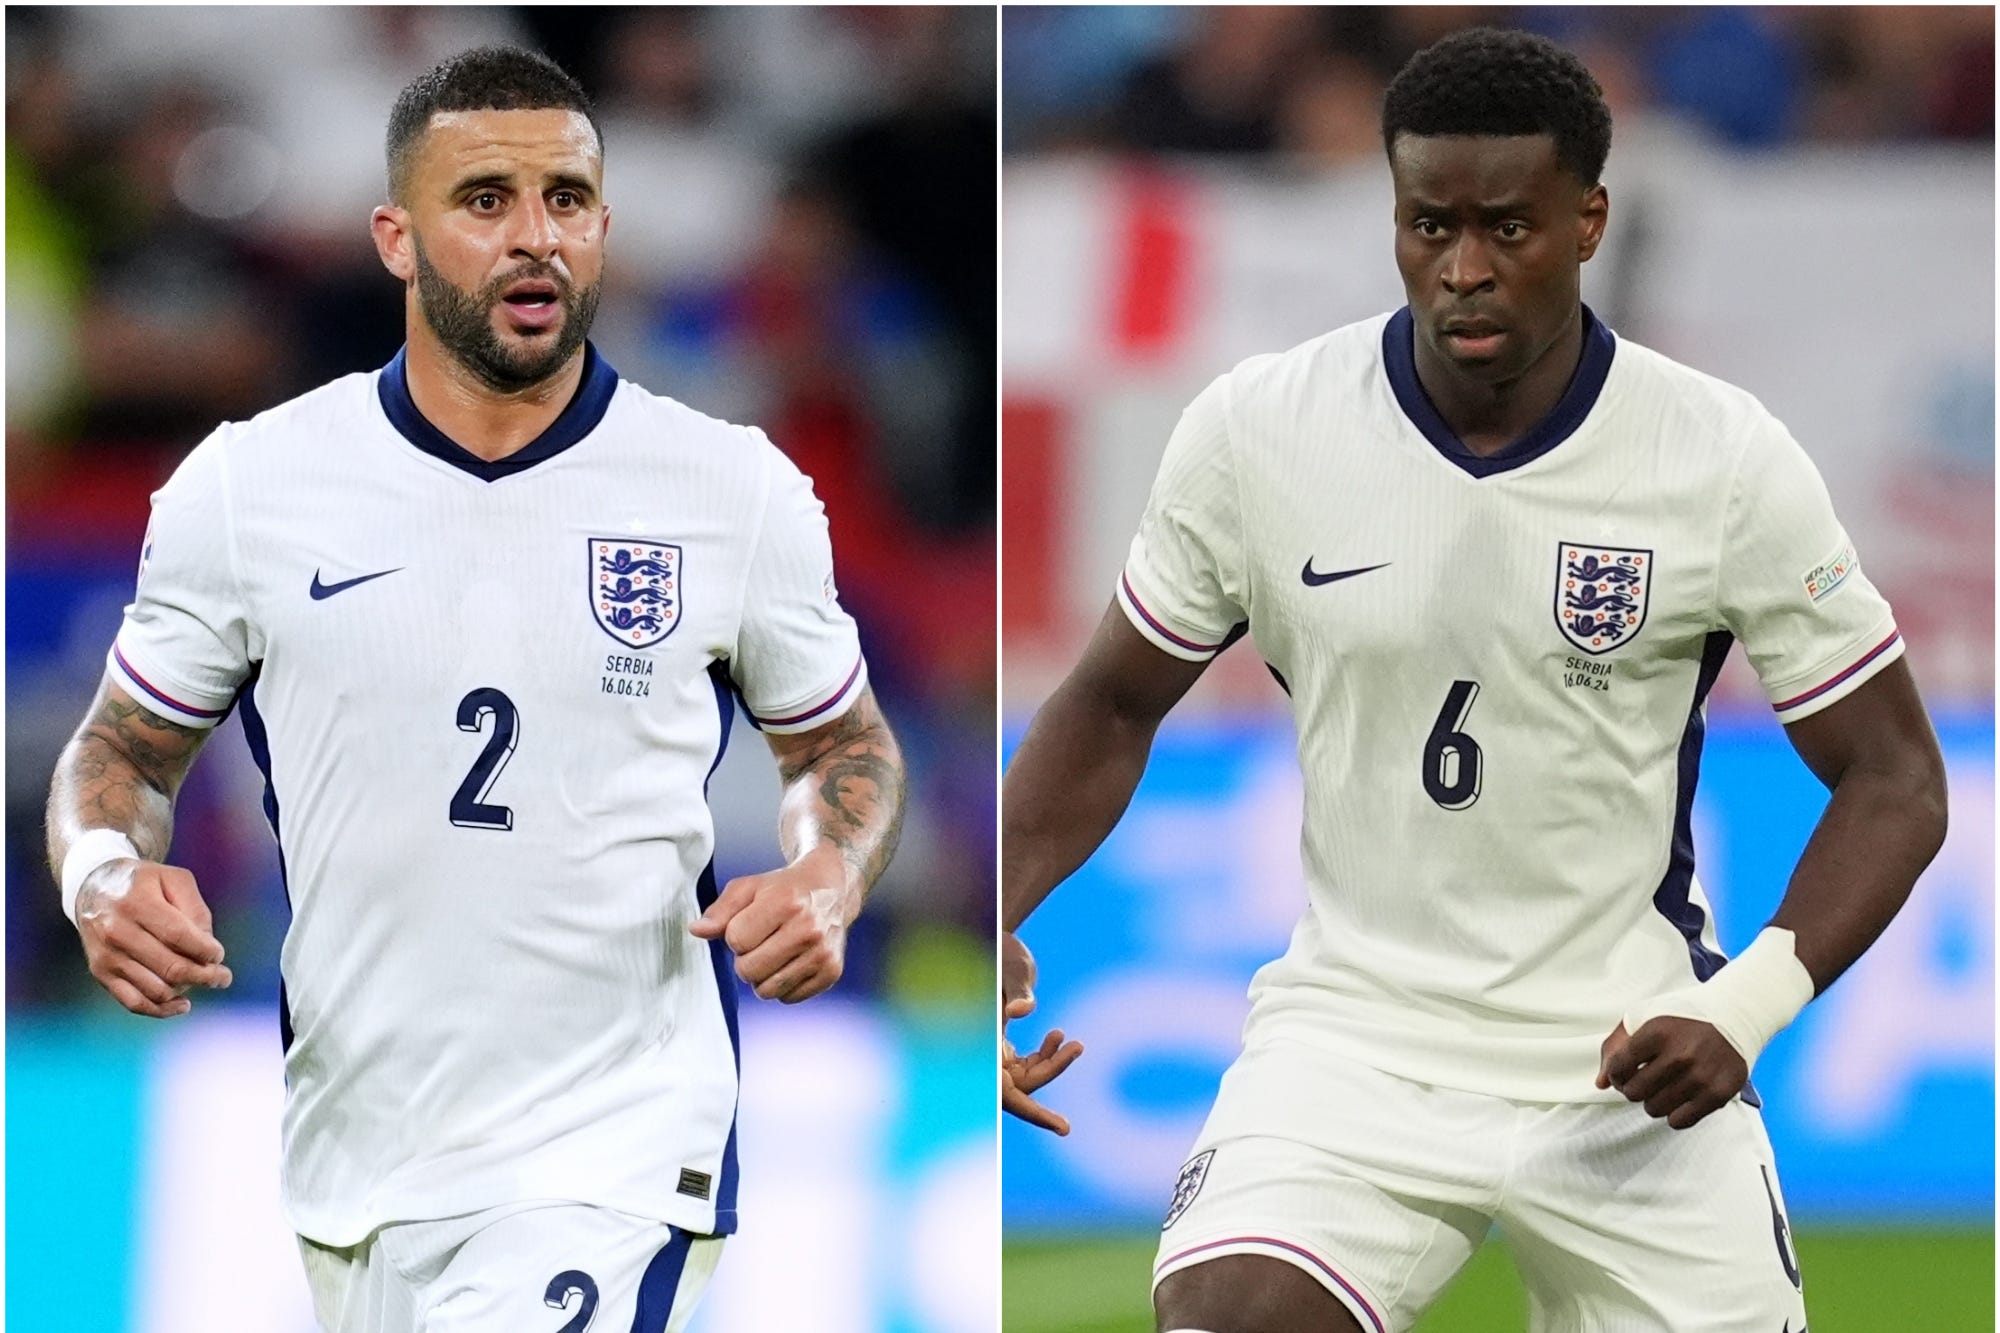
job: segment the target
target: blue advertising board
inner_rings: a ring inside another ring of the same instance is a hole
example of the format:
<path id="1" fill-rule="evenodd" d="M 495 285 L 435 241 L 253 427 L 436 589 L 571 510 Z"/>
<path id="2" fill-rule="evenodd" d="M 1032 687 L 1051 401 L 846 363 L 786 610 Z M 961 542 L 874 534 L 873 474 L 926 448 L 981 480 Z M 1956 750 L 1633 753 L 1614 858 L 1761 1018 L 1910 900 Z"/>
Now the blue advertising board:
<path id="1" fill-rule="evenodd" d="M 1162 731 L 1133 806 L 1098 854 L 1042 906 L 1023 932 L 1039 963 L 1038 1013 L 1011 1035 L 1023 1045 L 1053 1026 L 1086 1043 L 1086 1054 L 1045 1095 L 1074 1125 L 1065 1140 L 1008 1120 L 1003 1136 L 1005 1217 L 1008 1228 L 1156 1224 L 1223 1070 L 1238 1050 L 1252 971 L 1282 952 L 1305 901 L 1297 847 L 1302 793 L 1290 725 L 1262 719 L 1174 725 Z M 1991 714 L 1938 720 L 1951 780 L 1951 829 L 1944 849 L 1879 943 L 1767 1050 L 1756 1071 L 1793 1214 L 1811 1222 L 1990 1219 L 1994 1196 L 1993 724 Z M 1696 806 L 1697 867 L 1726 951 L 1742 949 L 1774 910 L 1826 798 L 1769 715 L 1711 715 Z"/>
<path id="2" fill-rule="evenodd" d="M 8 1015 L 6 1239 L 17 1280 L 8 1284 L 1 1326 L 117 1333 L 206 1333 L 219 1327 L 285 1333 L 316 1329 L 294 1238 L 278 1204 L 279 1121 L 284 1088 L 275 1023 L 262 1007 L 204 1003 L 188 1018 L 152 1025 L 103 1002 L 86 1013 L 52 1009 Z M 741 1128 L 744 1219 L 691 1325 L 692 1331 L 809 1328 L 818 1333 L 990 1333 L 997 1300 L 992 1026 L 987 1012 L 907 1014 L 834 995 L 795 1009 L 744 1001 Z"/>

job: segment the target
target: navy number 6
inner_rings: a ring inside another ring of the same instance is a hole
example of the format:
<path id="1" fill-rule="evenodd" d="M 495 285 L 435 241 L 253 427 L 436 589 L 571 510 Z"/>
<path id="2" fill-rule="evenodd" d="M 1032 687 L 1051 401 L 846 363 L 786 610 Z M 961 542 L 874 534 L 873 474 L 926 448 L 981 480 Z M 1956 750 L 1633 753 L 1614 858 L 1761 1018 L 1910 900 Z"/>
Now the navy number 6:
<path id="1" fill-rule="evenodd" d="M 1479 798 L 1483 764 L 1482 748 L 1463 728 L 1480 688 L 1476 681 L 1455 680 L 1426 742 L 1423 760 L 1423 781 L 1427 794 L 1443 809 L 1455 811 L 1469 808 Z"/>
<path id="2" fill-rule="evenodd" d="M 493 718 L 493 734 L 451 799 L 449 817 L 453 826 L 508 831 L 514 826 L 511 807 L 483 803 L 516 746 L 518 735 L 518 711 L 509 698 L 497 688 L 482 687 L 467 694 L 459 703 L 455 719 L 459 730 L 475 733 L 482 731 L 488 714 Z"/>

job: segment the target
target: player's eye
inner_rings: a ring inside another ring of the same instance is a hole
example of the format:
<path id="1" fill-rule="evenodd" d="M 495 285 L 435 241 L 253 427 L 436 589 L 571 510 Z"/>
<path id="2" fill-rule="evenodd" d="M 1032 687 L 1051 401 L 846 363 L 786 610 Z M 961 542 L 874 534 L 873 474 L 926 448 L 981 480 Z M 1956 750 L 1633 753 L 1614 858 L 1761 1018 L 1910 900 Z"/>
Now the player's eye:
<path id="1" fill-rule="evenodd" d="M 500 198 L 496 192 L 490 191 L 483 191 L 472 196 L 469 202 L 476 211 L 491 211 L 499 206 Z"/>
<path id="2" fill-rule="evenodd" d="M 572 190 L 559 190 L 552 195 L 551 200 L 557 207 L 568 208 L 580 206 L 581 200 Z"/>
<path id="3" fill-rule="evenodd" d="M 1435 238 L 1443 233 L 1443 226 L 1433 218 L 1418 218 L 1413 225 L 1414 229 L 1421 235 L 1427 238 Z"/>
<path id="4" fill-rule="evenodd" d="M 1517 221 L 1507 221 L 1500 224 L 1497 229 L 1502 239 L 1512 241 L 1524 238 L 1527 230 L 1525 224 Z"/>

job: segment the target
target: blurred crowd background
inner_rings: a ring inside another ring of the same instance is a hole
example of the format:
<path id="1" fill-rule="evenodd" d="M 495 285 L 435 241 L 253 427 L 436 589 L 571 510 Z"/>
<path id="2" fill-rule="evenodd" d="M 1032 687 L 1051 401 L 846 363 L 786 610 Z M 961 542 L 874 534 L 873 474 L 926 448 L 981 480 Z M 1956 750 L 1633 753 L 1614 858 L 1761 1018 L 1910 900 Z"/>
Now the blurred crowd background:
<path id="1" fill-rule="evenodd" d="M 1301 164 L 1338 165 L 1379 155 L 1379 102 L 1389 80 L 1411 55 L 1450 31 L 1479 24 L 1521 27 L 1560 40 L 1580 54 L 1602 85 L 1617 123 L 1650 113 L 1680 118 L 1726 144 L 1742 147 L 1928 139 L 1991 140 L 1994 112 L 1993 11 L 1985 6 L 1699 6 L 1597 7 L 1436 5 L 1432 6 L 1023 7 L 1005 24 L 1004 139 L 1010 152 L 1080 148 L 1218 154 L 1276 153 Z"/>
<path id="2" fill-rule="evenodd" d="M 862 625 L 876 687 L 914 760 L 912 833 L 857 940 L 853 985 L 881 989 L 897 973 L 898 931 L 932 942 L 943 928 L 984 960 L 992 905 L 994 177 L 993 14 L 944 8 L 770 9 L 9 7 L 7 11 L 7 446 L 9 555 L 8 998 L 14 1006 L 93 995 L 40 863 L 39 809 L 53 756 L 81 714 L 115 623 L 101 594 L 126 596 L 149 493 L 204 434 L 345 373 L 382 366 L 401 344 L 403 293 L 374 256 L 366 219 L 383 194 L 383 129 L 396 91 L 445 56 L 477 44 L 514 42 L 542 49 L 578 77 L 595 100 L 605 132 L 607 196 L 615 215 L 595 342 L 625 377 L 712 414 L 761 426 L 811 475 L 831 517 L 843 599 Z M 241 747 L 216 743 L 184 805 L 181 846 L 197 865 L 239 966 L 235 1001 L 269 1002 L 285 905 L 266 875 L 256 811 L 216 775 Z M 756 809 L 748 847 L 722 808 L 721 869 L 747 870 L 771 840 L 769 810 Z"/>
<path id="3" fill-rule="evenodd" d="M 42 859 L 42 813 L 52 761 L 83 714 L 130 591 L 150 494 L 205 434 L 344 374 L 382 367 L 402 342 L 403 292 L 374 256 L 367 217 L 383 198 L 385 122 L 398 90 L 442 59 L 476 45 L 509 42 L 545 51 L 593 97 L 606 139 L 606 197 L 615 215 L 594 342 L 625 378 L 715 415 L 760 426 L 814 479 L 831 524 L 842 599 L 860 623 L 874 685 L 909 759 L 912 800 L 901 852 L 851 936 L 841 988 L 801 1010 L 745 1002 L 743 1232 L 705 1305 L 701 1328 L 932 1331 L 991 1328 L 994 1207 L 990 1019 L 994 887 L 996 16 L 990 7 L 8 7 L 6 20 L 7 993 L 10 1175 L 8 1235 L 18 1266 L 48 1280 L 9 1286 L 7 1323 L 160 1333 L 213 1328 L 213 1310 L 274 1333 L 307 1327 L 297 1262 L 276 1207 L 278 953 L 288 914 L 256 774 L 233 718 L 209 745 L 180 797 L 174 859 L 196 872 L 235 970 L 235 986 L 164 1029 L 124 1014 L 91 981 Z M 775 766 L 742 721 L 711 790 L 721 879 L 777 865 Z M 757 1281 L 782 1265 L 797 1284 Z"/>

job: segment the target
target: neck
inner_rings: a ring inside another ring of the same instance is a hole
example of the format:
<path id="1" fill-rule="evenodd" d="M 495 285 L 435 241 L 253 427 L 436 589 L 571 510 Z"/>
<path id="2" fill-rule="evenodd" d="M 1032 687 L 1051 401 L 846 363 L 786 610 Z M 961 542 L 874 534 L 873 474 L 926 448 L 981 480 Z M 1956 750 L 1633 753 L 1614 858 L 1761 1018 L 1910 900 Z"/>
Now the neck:
<path id="1" fill-rule="evenodd" d="M 490 462 L 503 459 L 526 447 L 548 429 L 576 395 L 581 381 L 586 352 L 580 348 L 560 369 L 542 381 L 507 392 L 486 385 L 444 350 L 426 324 L 413 317 L 407 329 L 406 379 L 412 401 L 425 418 L 443 434 L 480 459 Z"/>
<path id="2" fill-rule="evenodd" d="M 1521 374 L 1508 380 L 1491 381 L 1472 378 L 1457 368 L 1420 334 L 1414 338 L 1414 363 L 1418 380 L 1440 416 L 1469 451 L 1482 458 L 1502 451 L 1555 409 L 1576 374 L 1583 350 L 1584 324 L 1580 305 L 1554 340 Z"/>

